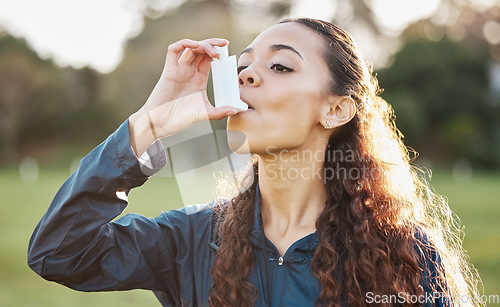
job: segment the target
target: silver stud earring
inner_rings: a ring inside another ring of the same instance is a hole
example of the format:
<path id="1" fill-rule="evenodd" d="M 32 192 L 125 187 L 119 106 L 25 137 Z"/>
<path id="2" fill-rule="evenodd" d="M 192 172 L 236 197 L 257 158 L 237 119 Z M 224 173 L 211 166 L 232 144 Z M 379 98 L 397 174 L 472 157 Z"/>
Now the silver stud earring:
<path id="1" fill-rule="evenodd" d="M 327 129 L 331 129 L 332 127 L 330 124 L 329 120 L 327 118 L 324 128 Z"/>

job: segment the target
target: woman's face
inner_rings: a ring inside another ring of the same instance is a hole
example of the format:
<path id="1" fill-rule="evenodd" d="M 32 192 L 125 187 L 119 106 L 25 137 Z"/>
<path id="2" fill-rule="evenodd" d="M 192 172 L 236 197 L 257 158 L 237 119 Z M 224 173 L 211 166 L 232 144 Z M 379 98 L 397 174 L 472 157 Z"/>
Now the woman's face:
<path id="1" fill-rule="evenodd" d="M 233 130 L 243 132 L 252 153 L 262 154 L 287 149 L 307 148 L 308 144 L 325 138 L 325 131 L 320 121 L 328 110 L 320 106 L 325 104 L 328 85 L 331 81 L 330 74 L 322 56 L 324 44 L 319 36 L 304 26 L 293 22 L 274 25 L 262 33 L 242 52 L 238 62 L 240 93 L 241 99 L 249 105 L 249 110 L 230 117 L 228 120 L 229 142 L 234 151 L 238 136 L 232 140 L 231 134 Z"/>

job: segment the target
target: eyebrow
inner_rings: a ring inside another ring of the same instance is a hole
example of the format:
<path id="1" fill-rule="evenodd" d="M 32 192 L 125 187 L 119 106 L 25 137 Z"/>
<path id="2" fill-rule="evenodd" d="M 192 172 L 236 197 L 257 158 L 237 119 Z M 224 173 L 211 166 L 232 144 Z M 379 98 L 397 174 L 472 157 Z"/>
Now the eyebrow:
<path id="1" fill-rule="evenodd" d="M 282 50 L 288 50 L 296 53 L 302 60 L 303 58 L 299 52 L 294 48 L 288 45 L 280 44 L 276 44 L 269 47 L 272 52 L 276 52 Z M 253 52 L 253 48 L 246 48 L 241 52 L 240 56 L 245 53 L 249 53 Z"/>

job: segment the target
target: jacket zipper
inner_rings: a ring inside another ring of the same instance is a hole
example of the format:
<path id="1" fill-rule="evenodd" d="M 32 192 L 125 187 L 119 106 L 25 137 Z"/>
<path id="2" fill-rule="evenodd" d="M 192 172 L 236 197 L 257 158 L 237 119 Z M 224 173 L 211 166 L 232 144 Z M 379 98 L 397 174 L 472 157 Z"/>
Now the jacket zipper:
<path id="1" fill-rule="evenodd" d="M 281 256 L 277 259 L 272 259 L 278 261 L 278 268 L 276 278 L 276 287 L 274 288 L 271 306 L 278 306 L 280 301 L 281 301 L 281 289 L 283 285 L 282 276 L 284 272 L 283 271 L 283 264 L 284 260 L 282 256 Z"/>
<path id="2" fill-rule="evenodd" d="M 282 266 L 284 262 L 284 258 L 280 256 L 278 259 L 274 258 L 268 258 L 269 261 L 276 261 L 280 267 L 281 266 Z"/>

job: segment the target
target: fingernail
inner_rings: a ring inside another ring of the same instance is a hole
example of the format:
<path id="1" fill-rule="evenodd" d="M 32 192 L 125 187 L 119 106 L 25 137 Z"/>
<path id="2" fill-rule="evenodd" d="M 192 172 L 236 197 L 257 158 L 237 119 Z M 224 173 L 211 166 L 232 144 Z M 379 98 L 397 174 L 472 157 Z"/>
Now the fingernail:
<path id="1" fill-rule="evenodd" d="M 230 111 L 226 113 L 226 116 L 231 116 L 237 114 L 237 111 Z"/>

